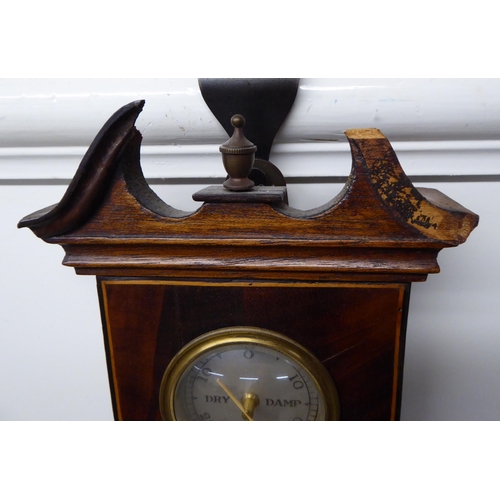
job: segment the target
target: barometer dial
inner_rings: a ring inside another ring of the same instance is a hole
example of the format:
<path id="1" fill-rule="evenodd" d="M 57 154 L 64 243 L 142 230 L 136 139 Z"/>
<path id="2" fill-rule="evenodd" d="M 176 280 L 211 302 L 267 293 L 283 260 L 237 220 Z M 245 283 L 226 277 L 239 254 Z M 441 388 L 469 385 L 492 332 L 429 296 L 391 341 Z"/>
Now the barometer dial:
<path id="1" fill-rule="evenodd" d="M 325 368 L 315 356 L 299 344 L 284 336 L 272 331 L 248 327 L 235 327 L 213 331 L 199 337 L 187 345 L 175 356 L 165 372 L 160 389 L 160 406 L 163 419 L 171 420 L 265 420 L 298 421 L 334 420 L 339 418 L 339 406 L 336 388 Z"/>

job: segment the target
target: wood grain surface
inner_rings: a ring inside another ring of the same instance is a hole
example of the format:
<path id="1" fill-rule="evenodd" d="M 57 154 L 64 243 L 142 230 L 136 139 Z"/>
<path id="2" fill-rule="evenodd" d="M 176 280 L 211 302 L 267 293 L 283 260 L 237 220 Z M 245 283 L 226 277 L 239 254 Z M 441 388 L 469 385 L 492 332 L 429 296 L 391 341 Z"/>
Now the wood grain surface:
<path id="1" fill-rule="evenodd" d="M 252 326 L 273 330 L 288 336 L 313 352 L 324 364 L 337 387 L 341 403 L 341 418 L 345 420 L 389 420 L 398 418 L 401 398 L 401 384 L 406 307 L 409 285 L 364 285 L 300 284 L 245 282 L 238 283 L 226 282 L 213 283 L 116 280 L 102 280 L 99 285 L 105 313 L 105 326 L 109 358 L 110 382 L 113 388 L 115 416 L 121 420 L 159 420 L 159 387 L 167 365 L 178 350 L 189 341 L 209 331 L 232 326 Z"/>

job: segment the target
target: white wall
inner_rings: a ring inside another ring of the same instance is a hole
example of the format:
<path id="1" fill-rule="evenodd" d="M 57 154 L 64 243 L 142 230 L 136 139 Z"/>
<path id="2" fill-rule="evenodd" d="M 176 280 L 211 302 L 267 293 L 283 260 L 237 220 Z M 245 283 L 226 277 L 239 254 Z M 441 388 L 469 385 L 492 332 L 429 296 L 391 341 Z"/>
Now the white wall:
<path id="1" fill-rule="evenodd" d="M 154 189 L 171 205 L 188 210 L 197 207 L 190 194 L 207 184 L 207 177 L 223 177 L 218 147 L 227 137 L 202 100 L 195 79 L 159 80 L 13 80 L 0 80 L 0 218 L 2 282 L 0 316 L 0 420 L 108 420 L 112 415 L 95 282 L 93 277 L 76 276 L 72 269 L 61 266 L 63 249 L 40 241 L 28 229 L 18 230 L 15 225 L 25 215 L 59 201 L 93 137 L 113 112 L 130 101 L 145 97 L 146 105 L 136 124 L 144 136 L 142 163 Z M 295 106 L 278 135 L 271 160 L 294 182 L 289 185 L 290 205 L 302 208 L 315 207 L 331 199 L 341 185 L 324 183 L 324 176 L 346 176 L 350 169 L 350 156 L 342 131 L 350 127 L 378 127 L 390 139 L 405 171 L 418 186 L 435 187 L 481 216 L 479 226 L 464 245 L 440 252 L 441 273 L 413 286 L 408 327 L 402 414 L 402 420 L 500 420 L 500 291 L 500 271 L 496 256 L 500 238 L 496 218 L 500 208 L 500 80 L 364 80 L 302 79 Z"/>

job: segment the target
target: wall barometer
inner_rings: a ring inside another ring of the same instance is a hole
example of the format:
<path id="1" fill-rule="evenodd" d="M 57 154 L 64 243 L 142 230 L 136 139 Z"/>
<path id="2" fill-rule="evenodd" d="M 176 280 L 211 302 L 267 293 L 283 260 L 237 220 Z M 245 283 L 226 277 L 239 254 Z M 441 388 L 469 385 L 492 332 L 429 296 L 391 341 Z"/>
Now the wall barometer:
<path id="1" fill-rule="evenodd" d="M 295 341 L 272 331 L 250 327 L 230 327 L 207 333 L 190 342 L 175 355 L 165 372 L 160 388 L 160 408 L 163 418 L 170 420 L 237 420 L 243 418 L 247 420 L 330 420 L 339 418 L 339 405 L 338 396 L 332 379 L 319 360 L 309 351 Z"/>
<path id="2" fill-rule="evenodd" d="M 97 277 L 113 410 L 117 420 L 296 420 L 398 420 L 400 413 L 406 323 L 411 284 L 439 271 L 437 255 L 444 248 L 462 244 L 479 221 L 477 216 L 435 189 L 415 188 L 403 171 L 388 139 L 377 129 L 350 129 L 345 132 L 353 156 L 352 170 L 341 193 L 319 208 L 301 211 L 288 206 L 286 179 L 269 158 L 272 142 L 296 97 L 298 79 L 199 80 L 204 100 L 231 137 L 220 147 L 227 180 L 192 194 L 203 205 L 192 213 L 181 212 L 159 198 L 146 183 L 140 164 L 141 135 L 134 125 L 145 101 L 132 102 L 116 112 L 97 134 L 61 202 L 24 218 L 18 226 L 27 227 L 48 243 L 60 244 L 65 250 L 64 264 L 83 274 Z"/>

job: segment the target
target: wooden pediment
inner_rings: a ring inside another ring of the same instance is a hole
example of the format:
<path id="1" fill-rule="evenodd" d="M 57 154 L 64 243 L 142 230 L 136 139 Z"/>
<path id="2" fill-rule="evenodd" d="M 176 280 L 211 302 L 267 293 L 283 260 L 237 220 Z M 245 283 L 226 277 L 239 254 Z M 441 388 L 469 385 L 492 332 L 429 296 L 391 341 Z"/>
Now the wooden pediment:
<path id="1" fill-rule="evenodd" d="M 259 187 L 248 193 L 232 193 L 221 187 L 214 187 L 194 195 L 205 203 L 195 212 L 180 211 L 164 202 L 150 189 L 143 175 L 140 163 L 141 135 L 134 124 L 144 105 L 144 100 L 125 105 L 111 117 L 93 141 L 66 193 L 58 204 L 39 211 L 22 219 L 18 227 L 28 227 L 38 236 L 48 242 L 61 244 L 66 252 L 64 264 L 75 267 L 78 273 L 114 276 L 150 276 L 219 277 L 288 278 L 301 280 L 404 281 L 424 280 L 428 273 L 438 272 L 437 255 L 442 248 L 457 245 L 465 241 L 478 222 L 479 217 L 436 190 L 415 188 L 403 171 L 387 138 L 378 129 L 352 129 L 345 132 L 351 148 L 353 162 L 351 173 L 343 190 L 328 203 L 312 210 L 300 211 L 285 205 L 284 187 Z"/>

